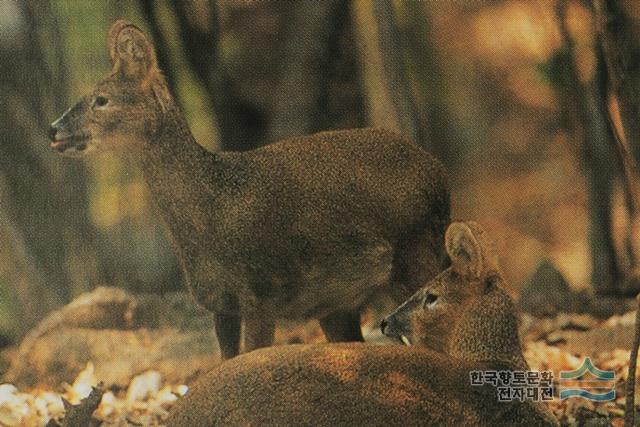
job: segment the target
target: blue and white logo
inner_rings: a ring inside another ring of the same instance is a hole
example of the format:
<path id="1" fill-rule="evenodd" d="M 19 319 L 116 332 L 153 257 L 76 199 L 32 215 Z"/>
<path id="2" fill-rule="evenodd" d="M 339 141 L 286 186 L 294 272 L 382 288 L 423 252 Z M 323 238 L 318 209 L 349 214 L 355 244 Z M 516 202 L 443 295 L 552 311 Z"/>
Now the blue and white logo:
<path id="1" fill-rule="evenodd" d="M 588 356 L 581 366 L 575 370 L 571 371 L 561 371 L 559 381 L 559 397 L 562 400 L 572 397 L 581 397 L 593 401 L 609 401 L 614 400 L 616 396 L 615 387 L 615 376 L 614 371 L 606 371 L 596 368 Z"/>

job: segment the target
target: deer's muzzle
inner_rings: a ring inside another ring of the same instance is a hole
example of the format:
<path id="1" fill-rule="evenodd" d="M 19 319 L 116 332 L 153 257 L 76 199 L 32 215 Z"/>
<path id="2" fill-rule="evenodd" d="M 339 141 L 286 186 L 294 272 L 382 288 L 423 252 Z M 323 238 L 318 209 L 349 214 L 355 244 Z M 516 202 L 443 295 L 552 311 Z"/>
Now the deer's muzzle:
<path id="1" fill-rule="evenodd" d="M 55 121 L 57 122 L 52 123 L 47 134 L 50 140 L 50 147 L 60 153 L 64 153 L 68 150 L 76 152 L 83 152 L 87 147 L 87 143 L 88 137 L 83 134 L 74 134 L 67 132 L 64 126 L 60 125 L 59 120 Z"/>
<path id="2" fill-rule="evenodd" d="M 86 128 L 83 124 L 87 109 L 85 101 L 81 101 L 69 109 L 50 125 L 48 132 L 48 136 L 50 140 L 50 146 L 59 153 L 70 154 L 76 154 L 85 150 L 89 142 L 90 136 Z"/>

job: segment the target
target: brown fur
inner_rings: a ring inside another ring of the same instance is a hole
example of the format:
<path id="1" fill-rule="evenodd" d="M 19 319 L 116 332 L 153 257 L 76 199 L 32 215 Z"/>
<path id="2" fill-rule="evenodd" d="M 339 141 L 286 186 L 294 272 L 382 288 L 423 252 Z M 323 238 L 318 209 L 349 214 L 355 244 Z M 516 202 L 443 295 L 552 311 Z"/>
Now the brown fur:
<path id="1" fill-rule="evenodd" d="M 245 351 L 271 344 L 276 318 L 306 319 L 318 318 L 329 340 L 361 340 L 358 313 L 363 304 L 378 291 L 390 292 L 400 302 L 438 272 L 448 260 L 440 243 L 449 220 L 449 198 L 444 168 L 432 156 L 393 132 L 371 129 L 328 132 L 294 138 L 246 153 L 209 153 L 196 143 L 158 68 L 153 48 L 139 29 L 126 21 L 117 21 L 109 32 L 109 50 L 114 68 L 110 75 L 96 86 L 95 90 L 51 125 L 52 147 L 68 155 L 91 149 L 116 149 L 132 156 L 143 169 L 154 198 L 170 231 L 195 299 L 216 314 L 216 330 L 224 358 L 238 354 L 241 318 L 245 323 Z"/>
<path id="2" fill-rule="evenodd" d="M 201 378 L 171 412 L 166 425 L 175 427 L 232 425 L 273 426 L 279 425 L 350 426 L 355 425 L 390 426 L 553 426 L 558 424 L 550 411 L 542 404 L 528 401 L 498 402 L 496 391 L 492 386 L 471 386 L 469 372 L 475 370 L 527 370 L 518 338 L 514 308 L 509 296 L 499 287 L 502 280 L 482 230 L 476 223 L 452 223 L 447 232 L 446 246 L 453 264 L 385 319 L 382 326 L 384 333 L 398 339 L 404 336 L 416 345 L 408 347 L 359 344 L 337 344 L 278 347 L 251 352 L 224 363 Z M 428 295 L 437 295 L 437 300 L 429 299 Z"/>

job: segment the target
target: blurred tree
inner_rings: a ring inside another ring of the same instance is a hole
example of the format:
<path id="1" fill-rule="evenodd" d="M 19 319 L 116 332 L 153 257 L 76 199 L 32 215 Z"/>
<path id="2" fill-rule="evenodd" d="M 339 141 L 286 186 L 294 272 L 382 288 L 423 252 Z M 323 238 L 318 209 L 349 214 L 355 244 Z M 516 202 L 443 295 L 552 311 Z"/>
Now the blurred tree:
<path id="1" fill-rule="evenodd" d="M 619 115 L 624 135 L 615 139 L 616 147 L 621 168 L 623 172 L 623 185 L 625 190 L 629 220 L 625 235 L 628 265 L 626 281 L 627 292 L 634 293 L 640 292 L 640 188 L 637 164 L 640 159 L 640 26 L 628 13 L 629 4 L 618 0 L 598 0 L 594 2 L 599 39 L 603 54 L 602 58 L 608 70 L 606 83 L 611 89 L 619 107 Z"/>
<path id="2" fill-rule="evenodd" d="M 366 101 L 367 120 L 369 125 L 394 129 L 404 134 L 437 156 L 451 171 L 469 143 L 462 125 L 452 126 L 453 118 L 451 109 L 446 100 L 445 81 L 440 59 L 431 37 L 431 14 L 438 6 L 438 2 L 393 2 L 384 0 L 376 1 L 353 1 L 353 18 L 357 36 L 358 53 Z"/>
<path id="3" fill-rule="evenodd" d="M 175 29 L 189 66 L 204 90 L 211 112 L 211 120 L 218 126 L 221 149 L 234 151 L 250 149 L 291 136 L 306 134 L 322 130 L 363 126 L 362 104 L 355 53 L 349 42 L 352 38 L 348 2 L 344 0 L 321 2 L 307 0 L 299 2 L 218 3 L 213 0 L 189 0 L 169 3 L 150 0 L 140 0 L 140 4 L 160 50 L 165 50 L 162 33 L 167 31 L 157 10 L 168 4 L 177 24 Z M 162 54 L 160 64 L 169 76 L 177 74 L 171 67 L 176 62 Z M 234 46 L 233 52 L 224 52 L 223 43 Z M 227 24 L 223 31 L 223 12 L 227 17 Z"/>
<path id="4" fill-rule="evenodd" d="M 345 7 L 346 3 L 332 0 L 323 2 L 314 2 L 304 1 L 286 11 L 288 17 L 284 22 L 284 38 L 280 47 L 282 55 L 279 70 L 280 77 L 274 92 L 272 104 L 272 117 L 269 124 L 268 137 L 269 141 L 277 141 L 292 135 L 304 135 L 320 130 L 325 126 L 331 127 L 331 123 L 323 123 L 320 101 L 326 77 L 324 67 L 329 60 L 330 38 L 342 23 L 333 19 L 338 7 Z"/>
<path id="5" fill-rule="evenodd" d="M 625 137 L 629 142 L 637 162 L 640 160 L 640 24 L 634 21 L 627 10 L 632 6 L 628 2 L 617 0 L 595 0 L 594 4 L 597 18 L 597 25 L 608 71 L 608 82 L 618 100 Z"/>
<path id="6" fill-rule="evenodd" d="M 215 119 L 220 135 L 219 145 L 223 150 L 236 151 L 247 150 L 259 145 L 261 128 L 259 114 L 251 104 L 243 103 L 238 97 L 236 84 L 225 69 L 220 53 L 220 16 L 217 4 L 212 0 L 187 0 L 169 3 L 176 18 L 178 26 L 177 30 L 188 63 L 203 88 L 210 110 L 216 113 Z M 149 0 L 140 0 L 141 6 L 156 41 L 161 66 L 169 78 L 169 82 L 175 87 L 174 71 L 168 56 L 168 50 L 160 17 L 157 11 L 159 5 L 157 1 Z"/>
<path id="7" fill-rule="evenodd" d="M 617 260 L 612 234 L 611 197 L 613 182 L 617 175 L 615 166 L 615 154 L 611 148 L 612 130 L 607 118 L 606 103 L 606 94 L 603 90 L 602 80 L 604 71 L 601 63 L 597 65 L 595 74 L 585 84 L 581 81 L 577 67 L 574 43 L 567 24 L 567 0 L 559 0 L 556 5 L 557 18 L 563 45 L 550 60 L 550 75 L 560 106 L 564 126 L 568 129 L 578 143 L 579 155 L 589 184 L 590 216 L 590 245 L 592 261 L 592 283 L 596 292 L 603 294 L 618 294 L 621 275 Z"/>
<path id="8" fill-rule="evenodd" d="M 101 269 L 94 246 L 94 229 L 87 216 L 86 173 L 81 163 L 65 161 L 52 155 L 47 145 L 46 133 L 50 119 L 68 106 L 65 53 L 56 20 L 49 1 L 24 0 L 20 1 L 8 0 L 3 3 L 3 10 L 0 22 L 0 121 L 4 124 L 0 130 L 0 178 L 2 185 L 0 189 L 0 223 L 5 236 L 12 237 L 8 244 L 14 252 L 4 252 L 7 248 L 3 243 L 3 256 L 19 257 L 18 261 L 27 266 L 22 270 L 28 274 L 28 279 L 10 283 L 22 307 L 23 317 L 16 326 L 22 333 L 49 310 L 70 300 L 71 296 L 100 281 Z"/>
<path id="9" fill-rule="evenodd" d="M 416 102 L 417 119 L 421 122 L 430 151 L 434 153 L 450 169 L 462 159 L 456 157 L 456 152 L 462 149 L 468 143 L 462 134 L 462 129 L 457 130 L 452 126 L 453 120 L 452 114 L 446 100 L 445 88 L 446 84 L 441 65 L 441 59 L 432 41 L 432 23 L 431 8 L 437 7 L 437 3 L 415 2 L 397 2 L 404 19 L 395 23 L 400 27 L 401 48 L 406 53 L 400 57 L 405 58 L 405 66 L 412 76 L 419 93 L 413 91 Z M 457 128 L 462 128 L 463 124 L 458 124 Z"/>
<path id="10" fill-rule="evenodd" d="M 160 22 L 161 19 L 158 13 L 155 0 L 139 0 L 141 10 L 148 25 L 155 45 L 157 58 L 164 75 L 171 87 L 176 87 L 176 77 L 169 56 L 170 50 L 168 46 L 168 42 Z M 174 95 L 180 102 L 180 94 L 174 91 Z"/>
<path id="11" fill-rule="evenodd" d="M 426 133 L 420 120 L 404 64 L 395 13 L 391 2 L 384 0 L 375 0 L 370 2 L 356 0 L 353 4 L 357 39 L 360 55 L 360 64 L 363 70 L 363 80 L 366 91 L 366 104 L 369 124 L 401 132 L 411 139 L 428 148 L 430 142 L 425 139 Z"/>

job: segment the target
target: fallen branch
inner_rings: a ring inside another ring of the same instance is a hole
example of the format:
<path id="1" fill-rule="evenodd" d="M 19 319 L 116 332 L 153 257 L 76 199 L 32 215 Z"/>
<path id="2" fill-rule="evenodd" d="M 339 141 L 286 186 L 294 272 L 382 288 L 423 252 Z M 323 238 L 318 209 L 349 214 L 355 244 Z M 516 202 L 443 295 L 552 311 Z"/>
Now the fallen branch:
<path id="1" fill-rule="evenodd" d="M 102 382 L 96 387 L 92 387 L 92 391 L 86 398 L 82 399 L 78 405 L 73 405 L 68 401 L 66 399 L 62 398 L 65 410 L 65 416 L 60 424 L 56 421 L 52 419 L 49 422 L 46 427 L 86 427 L 91 425 L 92 418 L 93 414 L 99 406 L 104 392 L 104 387 Z"/>

